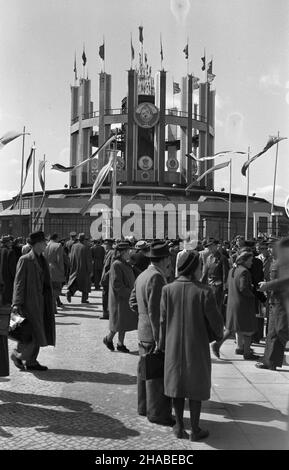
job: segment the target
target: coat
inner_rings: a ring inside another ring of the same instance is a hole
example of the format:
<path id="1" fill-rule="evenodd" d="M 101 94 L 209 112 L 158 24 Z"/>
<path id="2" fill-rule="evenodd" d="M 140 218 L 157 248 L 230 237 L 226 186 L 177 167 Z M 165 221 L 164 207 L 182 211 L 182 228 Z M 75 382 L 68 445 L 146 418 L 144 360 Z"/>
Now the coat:
<path id="1" fill-rule="evenodd" d="M 152 263 L 147 269 L 140 274 L 136 280 L 135 285 L 130 297 L 130 306 L 138 315 L 138 337 L 140 342 L 157 343 L 159 338 L 160 314 L 160 304 L 162 289 L 166 282 L 165 278 L 161 271 L 156 268 Z"/>
<path id="2" fill-rule="evenodd" d="M 97 271 L 102 271 L 103 267 L 104 260 L 105 254 L 105 250 L 103 246 L 99 244 L 96 244 L 91 247 L 91 251 L 93 264 L 93 268 L 94 272 Z"/>
<path id="3" fill-rule="evenodd" d="M 123 331 L 132 331 L 137 329 L 137 315 L 130 309 L 129 302 L 130 295 L 134 285 L 135 277 L 131 266 L 127 263 L 117 259 L 112 264 L 110 269 L 109 282 L 108 307 L 109 311 L 109 329 L 114 332 Z"/>
<path id="4" fill-rule="evenodd" d="M 65 281 L 64 268 L 64 261 L 63 248 L 61 244 L 51 240 L 47 245 L 46 249 L 44 254 L 49 266 L 51 279 L 53 283 L 54 282 L 62 283 Z"/>
<path id="5" fill-rule="evenodd" d="M 87 293 L 90 292 L 91 283 L 92 265 L 92 261 L 90 248 L 86 245 L 79 242 L 72 245 L 70 255 L 70 274 L 68 284 L 68 288 L 75 282 L 79 291 Z"/>
<path id="6" fill-rule="evenodd" d="M 103 272 L 102 270 L 101 282 L 100 282 L 103 289 L 107 290 L 109 286 L 109 274 L 111 265 L 114 259 L 114 251 L 112 248 L 105 253 L 104 259 Z"/>
<path id="7" fill-rule="evenodd" d="M 217 339 L 221 339 L 223 334 L 223 322 L 222 317 L 217 307 L 216 301 L 211 288 L 197 281 L 193 282 L 185 277 L 181 276 L 173 282 L 163 287 L 161 301 L 160 333 L 159 348 L 165 351 L 164 382 L 164 394 L 170 397 L 188 398 L 199 401 L 210 399 L 211 377 L 211 364 L 208 329 L 207 324 L 214 333 Z"/>
<path id="8" fill-rule="evenodd" d="M 238 265 L 237 267 L 230 270 L 228 278 L 228 296 L 227 303 L 226 326 L 231 332 L 243 332 L 252 333 L 257 331 L 257 326 L 255 300 L 256 298 L 253 292 L 252 279 L 249 270 L 242 265 Z"/>
<path id="9" fill-rule="evenodd" d="M 43 256 L 43 264 L 44 270 L 42 270 L 36 258 L 37 257 L 32 249 L 28 254 L 24 255 L 19 259 L 16 270 L 13 293 L 13 305 L 20 306 L 23 313 L 31 325 L 34 336 L 39 346 L 55 345 L 55 317 L 56 309 L 53 297 L 50 274 L 47 262 Z"/>
<path id="10" fill-rule="evenodd" d="M 1 259 L 2 257 L 2 279 L 4 284 L 3 295 L 3 304 L 11 304 L 12 300 L 13 290 L 13 286 L 16 270 L 17 261 L 15 252 L 12 248 L 8 249 L 6 246 L 1 249 L 2 254 Z"/>

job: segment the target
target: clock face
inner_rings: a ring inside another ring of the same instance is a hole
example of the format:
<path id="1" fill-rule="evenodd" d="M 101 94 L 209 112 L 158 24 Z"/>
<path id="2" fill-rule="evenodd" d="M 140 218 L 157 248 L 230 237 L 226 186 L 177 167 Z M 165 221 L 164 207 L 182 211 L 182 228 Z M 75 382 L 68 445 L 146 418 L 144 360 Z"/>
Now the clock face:
<path id="1" fill-rule="evenodd" d="M 138 165 L 141 170 L 143 170 L 147 171 L 151 169 L 152 169 L 153 165 L 153 160 L 150 156 L 146 156 L 145 154 L 145 156 L 141 156 L 138 161 Z"/>
<path id="2" fill-rule="evenodd" d="M 135 110 L 134 116 L 135 120 L 138 125 L 139 126 L 143 128 L 149 128 L 154 127 L 157 123 L 159 119 L 159 111 L 157 107 L 153 104 L 151 103 L 146 102 L 139 104 Z"/>

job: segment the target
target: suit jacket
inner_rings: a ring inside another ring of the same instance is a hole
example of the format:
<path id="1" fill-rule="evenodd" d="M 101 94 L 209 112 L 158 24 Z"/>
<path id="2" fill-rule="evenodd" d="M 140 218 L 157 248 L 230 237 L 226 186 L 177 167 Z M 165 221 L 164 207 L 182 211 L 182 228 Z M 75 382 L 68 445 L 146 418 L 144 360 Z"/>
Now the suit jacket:
<path id="1" fill-rule="evenodd" d="M 138 314 L 138 333 L 139 341 L 152 343 L 154 342 L 158 342 L 159 337 L 160 319 L 160 303 L 163 286 L 167 283 L 164 274 L 153 265 L 151 263 L 147 269 L 140 274 L 136 280 L 135 284 L 130 297 L 130 308 Z"/>

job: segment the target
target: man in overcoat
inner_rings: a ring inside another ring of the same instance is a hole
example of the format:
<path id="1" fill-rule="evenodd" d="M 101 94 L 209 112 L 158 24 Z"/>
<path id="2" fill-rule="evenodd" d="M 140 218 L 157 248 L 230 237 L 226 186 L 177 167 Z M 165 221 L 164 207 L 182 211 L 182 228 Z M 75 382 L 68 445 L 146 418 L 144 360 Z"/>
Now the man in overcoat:
<path id="1" fill-rule="evenodd" d="M 78 290 L 82 292 L 82 303 L 88 303 L 88 296 L 90 291 L 91 285 L 92 263 L 91 252 L 89 247 L 87 243 L 87 239 L 84 233 L 80 233 L 79 236 L 78 242 L 72 245 L 70 256 L 70 275 L 68 285 L 67 295 L 67 299 L 70 304 L 71 298 L 75 293 Z"/>
<path id="2" fill-rule="evenodd" d="M 102 296 L 103 315 L 103 319 L 109 319 L 108 303 L 109 283 L 109 275 L 110 269 L 114 255 L 113 244 L 113 239 L 105 239 L 103 243 L 105 251 L 104 261 L 103 264 L 103 269 L 100 283 L 103 289 Z"/>
<path id="3" fill-rule="evenodd" d="M 103 268 L 105 254 L 105 250 L 103 246 L 101 245 L 101 241 L 99 240 L 95 240 L 93 241 L 93 245 L 91 248 L 92 259 L 93 265 L 93 274 L 92 279 L 95 289 L 95 290 L 99 290 L 100 286 L 100 282 Z"/>
<path id="4" fill-rule="evenodd" d="M 130 299 L 130 306 L 138 315 L 138 328 L 139 350 L 140 356 L 153 352 L 156 348 L 159 340 L 160 318 L 160 305 L 162 289 L 166 282 L 166 277 L 170 268 L 170 255 L 169 248 L 166 242 L 158 241 L 152 242 L 149 255 L 151 262 L 147 269 L 140 274 L 136 280 Z M 170 399 L 164 395 L 164 387 L 163 378 L 153 379 L 145 381 L 140 376 L 140 370 L 138 365 L 137 377 L 138 387 L 138 413 L 146 417 L 151 422 L 170 426 L 174 424 L 171 414 L 172 407 Z"/>
<path id="5" fill-rule="evenodd" d="M 50 240 L 45 250 L 44 254 L 49 266 L 50 273 L 52 284 L 53 291 L 55 302 L 58 306 L 62 306 L 59 297 L 61 293 L 62 287 L 65 280 L 64 267 L 64 262 L 63 249 L 62 245 L 58 241 L 58 236 L 55 232 L 55 234 L 51 235 Z"/>
<path id="6" fill-rule="evenodd" d="M 40 371 L 47 370 L 47 367 L 39 364 L 37 358 L 41 346 L 55 345 L 55 305 L 53 298 L 52 286 L 48 264 L 43 254 L 46 247 L 45 235 L 41 230 L 30 234 L 29 242 L 32 248 L 30 252 L 19 259 L 17 266 L 14 284 L 12 306 L 13 304 L 13 313 L 19 314 L 25 317 L 26 321 L 22 328 L 22 338 L 18 343 L 11 357 L 17 368 L 24 370 L 36 370 Z"/>

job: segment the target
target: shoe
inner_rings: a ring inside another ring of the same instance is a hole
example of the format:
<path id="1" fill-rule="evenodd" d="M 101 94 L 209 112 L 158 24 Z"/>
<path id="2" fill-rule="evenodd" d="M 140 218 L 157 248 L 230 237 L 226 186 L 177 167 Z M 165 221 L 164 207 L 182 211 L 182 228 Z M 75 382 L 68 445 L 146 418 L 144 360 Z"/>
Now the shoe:
<path id="1" fill-rule="evenodd" d="M 117 349 L 119 352 L 128 353 L 130 352 L 128 348 L 124 345 L 118 345 L 117 343 Z"/>
<path id="2" fill-rule="evenodd" d="M 252 352 L 250 354 L 246 355 L 244 354 L 243 356 L 244 360 L 254 360 L 258 361 L 256 360 L 260 359 L 260 356 L 256 355 Z"/>
<path id="3" fill-rule="evenodd" d="M 173 432 L 176 438 L 181 439 L 188 439 L 189 437 L 188 433 L 186 432 L 184 428 L 180 428 L 176 425 L 174 425 L 173 428 Z"/>
<path id="4" fill-rule="evenodd" d="M 146 417 L 146 412 L 138 411 L 138 415 L 141 416 Z"/>
<path id="5" fill-rule="evenodd" d="M 57 307 L 63 307 L 63 303 L 59 300 L 57 302 Z"/>
<path id="6" fill-rule="evenodd" d="M 276 371 L 276 366 L 269 366 L 261 362 L 259 362 L 255 364 L 255 367 L 261 369 L 272 370 Z"/>
<path id="7" fill-rule="evenodd" d="M 207 438 L 209 435 L 209 431 L 207 430 L 202 430 L 200 429 L 196 432 L 192 432 L 190 436 L 190 440 L 194 442 Z"/>
<path id="8" fill-rule="evenodd" d="M 105 319 L 109 319 L 109 312 L 107 311 L 103 311 L 103 315 L 102 318 Z"/>
<path id="9" fill-rule="evenodd" d="M 115 349 L 112 341 L 108 341 L 107 337 L 104 337 L 103 340 L 103 342 L 107 347 L 110 351 L 114 351 Z"/>
<path id="10" fill-rule="evenodd" d="M 244 355 L 244 349 L 240 348 L 236 348 L 235 350 L 235 354 L 238 355 Z M 254 350 L 250 349 L 252 353 L 254 352 L 252 351 Z"/>
<path id="11" fill-rule="evenodd" d="M 218 358 L 220 358 L 220 348 L 217 342 L 216 342 L 212 344 L 212 351 L 214 355 Z"/>
<path id="12" fill-rule="evenodd" d="M 46 366 L 42 366 L 41 364 L 37 363 L 33 365 L 26 365 L 26 368 L 29 372 L 29 370 L 42 371 L 47 371 L 48 369 L 48 367 Z"/>
<path id="13" fill-rule="evenodd" d="M 71 303 L 71 298 L 72 296 L 70 292 L 68 291 L 67 290 L 66 297 L 68 302 Z"/>
<path id="14" fill-rule="evenodd" d="M 17 358 L 15 354 L 13 352 L 10 357 L 11 359 L 14 363 L 17 368 L 21 370 L 25 370 L 25 367 L 21 360 Z"/>
<path id="15" fill-rule="evenodd" d="M 172 427 L 176 424 L 176 420 L 173 418 L 168 419 L 170 420 L 161 421 L 157 421 L 148 419 L 148 421 L 154 424 L 156 424 L 164 426 Z"/>
<path id="16" fill-rule="evenodd" d="M 89 301 L 87 300 L 82 300 L 82 302 L 80 303 L 85 304 L 89 304 Z"/>

